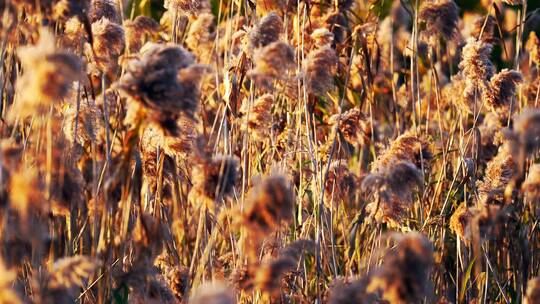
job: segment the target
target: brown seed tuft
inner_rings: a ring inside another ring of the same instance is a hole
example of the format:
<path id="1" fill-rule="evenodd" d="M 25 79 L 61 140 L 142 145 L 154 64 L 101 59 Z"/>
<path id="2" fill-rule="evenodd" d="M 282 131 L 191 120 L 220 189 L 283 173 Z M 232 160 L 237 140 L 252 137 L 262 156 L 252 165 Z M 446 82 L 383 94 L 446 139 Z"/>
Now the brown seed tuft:
<path id="1" fill-rule="evenodd" d="M 235 158 L 227 156 L 217 156 L 215 157 L 201 160 L 196 166 L 192 172 L 193 188 L 190 193 L 190 196 L 200 195 L 214 202 L 218 202 L 223 198 L 232 194 L 238 175 L 238 160 Z"/>
<path id="2" fill-rule="evenodd" d="M 354 145 L 358 144 L 363 145 L 369 143 L 371 130 L 368 124 L 367 117 L 357 108 L 353 108 L 341 114 L 342 115 L 336 114 L 329 118 L 329 124 L 334 125 L 339 122 L 338 129 L 342 136 L 349 144 Z"/>
<path id="3" fill-rule="evenodd" d="M 158 126 L 168 135 L 179 135 L 177 120 L 183 115 L 189 118 L 193 118 L 198 107 L 199 99 L 199 84 L 202 77 L 207 68 L 194 63 L 193 55 L 181 47 L 164 45 L 150 44 L 146 50 L 139 59 L 130 60 L 126 72 L 119 81 L 117 86 L 121 94 L 129 98 L 133 102 L 141 106 L 146 113 L 147 118 Z"/>
<path id="4" fill-rule="evenodd" d="M 250 30 L 248 34 L 249 40 L 249 49 L 252 50 L 262 47 L 264 47 L 274 42 L 278 41 L 280 35 L 283 30 L 283 23 L 280 17 L 275 13 L 270 13 L 262 18 L 254 28 Z"/>
<path id="5" fill-rule="evenodd" d="M 285 176 L 281 175 L 271 175 L 266 177 L 255 185 L 248 195 L 246 210 L 244 214 L 244 225 L 250 229 L 250 233 L 266 235 L 277 229 L 282 222 L 287 222 L 292 219 L 294 204 L 294 193 Z"/>
<path id="6" fill-rule="evenodd" d="M 519 83 L 523 82 L 523 78 L 520 72 L 512 70 L 504 69 L 492 77 L 486 95 L 485 102 L 489 109 L 498 114 L 501 120 L 506 120 L 510 112 L 510 108 L 512 100 L 516 93 L 516 87 Z"/>
<path id="7" fill-rule="evenodd" d="M 180 14 L 185 13 L 192 16 L 196 16 L 202 13 L 210 11 L 210 4 L 208 0 L 164 0 L 164 7 L 168 10 L 172 12 L 177 15 L 182 15 Z"/>
<path id="8" fill-rule="evenodd" d="M 367 212 L 378 222 L 384 222 L 394 227 L 399 227 L 406 212 L 413 203 L 413 194 L 415 189 L 423 185 L 423 174 L 415 165 L 407 161 L 395 161 L 386 168 L 380 168 L 366 176 L 363 180 L 361 186 L 362 191 L 367 194 L 371 201 L 366 207 Z"/>
<path id="9" fill-rule="evenodd" d="M 289 69 L 294 65 L 294 50 L 287 44 L 281 41 L 277 41 L 256 50 L 254 57 L 255 68 L 249 72 L 250 75 L 255 82 L 267 88 L 271 88 L 273 80 L 279 80 L 284 78 L 287 71 Z"/>
<path id="10" fill-rule="evenodd" d="M 105 18 L 115 23 L 121 23 L 118 7 L 117 9 L 116 1 L 112 0 L 92 0 L 90 6 L 88 13 L 88 18 L 91 23 L 97 22 L 103 18 Z"/>
<path id="11" fill-rule="evenodd" d="M 124 22 L 125 34 L 127 47 L 130 53 L 136 53 L 140 50 L 144 43 L 159 30 L 159 24 L 154 20 L 148 17 L 140 15 L 133 20 L 128 20 Z"/>
<path id="12" fill-rule="evenodd" d="M 527 288 L 526 295 L 524 300 L 524 304 L 529 304 L 540 303 L 540 277 L 534 277 L 527 282 Z"/>
<path id="13" fill-rule="evenodd" d="M 243 124 L 242 126 L 244 130 L 248 130 L 250 135 L 257 141 L 263 141 L 268 138 L 271 130 L 272 120 L 271 110 L 274 103 L 274 96 L 271 94 L 264 94 L 255 100 L 250 109 L 247 100 L 243 103 L 240 112 L 245 116 L 242 118 Z"/>
<path id="14" fill-rule="evenodd" d="M 110 21 L 109 19 L 103 18 L 92 24 L 92 34 L 94 38 L 93 48 L 95 56 L 95 60 L 99 69 L 111 79 L 115 79 L 118 66 L 118 59 L 123 54 L 125 47 L 125 38 L 124 29 L 119 25 Z"/>
<path id="15" fill-rule="evenodd" d="M 335 50 L 328 46 L 323 47 L 313 51 L 308 54 L 306 61 L 304 65 L 307 88 L 308 92 L 317 95 L 324 95 L 334 87 L 334 77 L 337 71 L 338 63 L 338 58 L 335 52 Z"/>
<path id="16" fill-rule="evenodd" d="M 396 249 L 391 251 L 383 260 L 383 265 L 372 273 L 367 288 L 367 292 L 379 293 L 382 297 L 382 299 L 394 304 L 419 303 L 429 293 L 430 287 L 429 275 L 434 262 L 433 255 L 433 248 L 429 240 L 421 234 L 414 232 L 396 236 L 398 243 Z"/>
<path id="17" fill-rule="evenodd" d="M 453 0 L 440 0 L 433 2 L 425 2 L 419 13 L 419 19 L 426 22 L 426 34 L 432 37 L 436 37 L 440 36 L 444 39 L 451 39 L 456 31 L 459 18 L 459 8 Z"/>
<path id="18" fill-rule="evenodd" d="M 24 118 L 36 114 L 45 114 L 49 109 L 51 105 L 61 100 L 67 96 L 74 80 L 75 81 L 80 77 L 82 67 L 80 59 L 76 56 L 69 53 L 57 52 L 55 48 L 55 43 L 53 34 L 47 30 L 41 29 L 39 42 L 34 46 L 21 47 L 18 52 L 23 68 L 23 74 L 17 81 L 16 88 L 19 93 L 11 110 L 9 118 L 14 119 L 19 116 Z"/>
<path id="19" fill-rule="evenodd" d="M 462 59 L 459 65 L 462 74 L 466 82 L 464 93 L 463 91 L 464 96 L 475 96 L 474 92 L 479 88 L 479 93 L 486 93 L 489 89 L 489 81 L 493 76 L 495 72 L 495 68 L 490 59 L 492 45 L 475 39 L 476 38 L 469 38 L 465 46 L 462 51 Z"/>
<path id="20" fill-rule="evenodd" d="M 467 207 L 466 203 L 462 202 L 456 209 L 452 215 L 450 219 L 450 229 L 463 241 L 468 241 L 469 237 L 466 232 L 469 225 L 474 215 L 474 211 Z"/>

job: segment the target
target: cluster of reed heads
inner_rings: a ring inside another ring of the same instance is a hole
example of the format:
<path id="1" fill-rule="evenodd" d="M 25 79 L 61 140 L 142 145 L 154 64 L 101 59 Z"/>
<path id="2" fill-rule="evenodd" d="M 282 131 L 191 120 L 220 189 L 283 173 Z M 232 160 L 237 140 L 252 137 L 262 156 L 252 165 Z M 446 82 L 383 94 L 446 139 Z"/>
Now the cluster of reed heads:
<path id="1" fill-rule="evenodd" d="M 0 45 L 0 303 L 481 303 L 540 303 L 540 163 L 536 165 L 540 147 L 540 41 L 536 34 L 540 24 L 539 10 L 525 0 L 484 1 L 422 0 L 409 1 L 351 0 L 292 1 L 280 0 L 231 1 L 219 0 L 14 0 L 1 2 Z"/>

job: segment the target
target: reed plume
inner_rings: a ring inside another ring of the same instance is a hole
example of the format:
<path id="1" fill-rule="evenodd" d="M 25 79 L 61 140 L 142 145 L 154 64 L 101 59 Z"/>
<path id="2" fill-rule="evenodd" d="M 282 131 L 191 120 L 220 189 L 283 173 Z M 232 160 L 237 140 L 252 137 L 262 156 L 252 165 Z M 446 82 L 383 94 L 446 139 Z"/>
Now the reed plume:
<path id="1" fill-rule="evenodd" d="M 195 112 L 198 108 L 199 84 L 201 76 L 207 69 L 194 63 L 193 55 L 181 47 L 151 44 L 140 59 L 131 60 L 124 75 L 119 79 L 118 86 L 120 93 L 127 97 L 145 112 L 148 119 L 161 128 L 166 134 L 179 135 L 177 120 L 183 115 L 190 118 L 194 118 Z"/>
<path id="2" fill-rule="evenodd" d="M 434 263 L 433 252 L 433 246 L 427 238 L 419 233 L 412 232 L 402 235 L 396 236 L 397 240 L 396 249 L 390 252 L 385 258 L 382 267 L 374 271 L 371 275 L 370 281 L 366 289 L 370 292 L 376 292 L 381 294 L 382 299 L 392 303 L 416 303 L 421 301 L 424 297 L 428 296 L 431 288 L 429 277 L 431 269 Z"/>
<path id="3" fill-rule="evenodd" d="M 406 212 L 413 203 L 413 194 L 416 188 L 423 186 L 423 174 L 415 165 L 407 161 L 395 161 L 392 165 L 378 170 L 367 175 L 363 180 L 361 186 L 363 192 L 367 194 L 372 201 L 366 205 L 366 209 L 370 216 L 378 222 L 383 222 L 395 227 L 401 226 Z"/>
<path id="4" fill-rule="evenodd" d="M 334 80 L 333 78 L 337 71 L 338 62 L 338 58 L 334 50 L 330 47 L 326 46 L 313 51 L 309 53 L 304 66 L 308 92 L 317 95 L 323 95 L 334 87 Z"/>
<path id="5" fill-rule="evenodd" d="M 260 19 L 260 21 L 248 32 L 249 49 L 254 50 L 261 47 L 264 47 L 270 44 L 279 40 L 280 35 L 283 30 L 283 23 L 280 17 L 275 13 L 271 13 Z"/>
<path id="6" fill-rule="evenodd" d="M 452 39 L 456 31 L 459 18 L 459 8 L 453 0 L 440 0 L 433 2 L 425 2 L 422 7 L 419 13 L 419 18 L 426 23 L 426 34 L 431 37 L 441 37 L 447 40 Z M 436 41 L 432 42 L 436 44 Z"/>
<path id="7" fill-rule="evenodd" d="M 19 94 L 10 114 L 10 118 L 13 119 L 18 116 L 25 117 L 36 114 L 43 114 L 47 112 L 51 105 L 58 102 L 68 95 L 69 91 L 72 87 L 72 83 L 80 77 L 82 66 L 80 59 L 75 55 L 56 50 L 53 35 L 49 30 L 41 29 L 38 43 L 34 46 L 27 46 L 19 49 L 18 54 L 22 64 L 24 71 L 23 75 L 17 80 L 17 90 Z"/>
<path id="8" fill-rule="evenodd" d="M 512 100 L 515 96 L 516 92 L 516 86 L 524 80 L 520 72 L 504 69 L 491 78 L 489 88 L 486 93 L 485 101 L 488 108 L 499 115 L 502 120 L 507 119 L 512 110 L 510 106 L 512 105 Z"/>

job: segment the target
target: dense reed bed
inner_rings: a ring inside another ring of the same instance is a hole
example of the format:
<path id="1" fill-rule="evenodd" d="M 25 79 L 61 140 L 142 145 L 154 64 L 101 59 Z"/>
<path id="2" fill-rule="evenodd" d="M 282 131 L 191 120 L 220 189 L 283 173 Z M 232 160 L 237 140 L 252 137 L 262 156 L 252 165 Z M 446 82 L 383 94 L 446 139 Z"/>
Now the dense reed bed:
<path id="1" fill-rule="evenodd" d="M 244 0 L 9 0 L 0 2 L 0 249 L 0 303 L 332 303 L 540 303 L 540 41 L 536 33 L 540 26 L 539 3 L 525 0 L 483 1 L 423 0 Z"/>

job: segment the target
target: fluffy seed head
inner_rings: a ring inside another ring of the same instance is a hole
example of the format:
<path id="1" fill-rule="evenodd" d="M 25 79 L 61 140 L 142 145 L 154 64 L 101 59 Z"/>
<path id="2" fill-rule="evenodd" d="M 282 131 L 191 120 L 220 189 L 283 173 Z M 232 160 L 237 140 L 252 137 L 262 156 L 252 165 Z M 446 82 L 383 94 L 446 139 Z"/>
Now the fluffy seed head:
<path id="1" fill-rule="evenodd" d="M 192 23 L 187 36 L 186 40 L 186 44 L 191 51 L 196 54 L 199 60 L 210 57 L 209 54 L 211 54 L 215 38 L 215 34 L 214 15 L 210 13 L 205 13 L 198 15 L 196 20 Z"/>
<path id="2" fill-rule="evenodd" d="M 533 153 L 535 153 L 540 146 L 540 110 L 536 109 L 526 109 L 514 119 L 513 130 L 504 130 L 505 134 L 509 141 L 510 150 L 512 155 L 516 161 L 520 170 L 524 168 L 526 157 Z"/>
<path id="3" fill-rule="evenodd" d="M 264 87 L 271 88 L 273 80 L 278 80 L 284 78 L 286 71 L 294 65 L 294 50 L 287 44 L 281 41 L 277 41 L 256 50 L 254 57 L 255 68 L 249 73 L 253 80 Z"/>
<path id="4" fill-rule="evenodd" d="M 273 42 L 278 41 L 280 35 L 283 30 L 283 23 L 280 17 L 275 13 L 270 13 L 262 18 L 254 28 L 250 31 L 248 35 L 249 41 L 249 49 L 253 50 L 262 47 L 266 46 Z"/>
<path id="5" fill-rule="evenodd" d="M 145 42 L 153 35 L 159 30 L 159 24 L 154 20 L 150 18 L 145 16 L 139 15 L 133 20 L 128 20 L 124 22 L 125 33 L 126 41 L 127 46 L 130 53 L 137 53 Z"/>
<path id="6" fill-rule="evenodd" d="M 126 72 L 119 81 L 117 86 L 121 94 L 125 96 L 142 107 L 150 121 L 156 123 L 168 135 L 179 135 L 177 120 L 183 115 L 193 119 L 199 103 L 199 83 L 207 68 L 194 63 L 193 55 L 181 47 L 151 44 L 148 48 L 140 57 L 129 62 Z"/>
<path id="7" fill-rule="evenodd" d="M 539 303 L 540 301 L 540 277 L 536 277 L 531 279 L 527 282 L 527 287 L 526 296 L 524 300 L 524 304 L 530 304 Z"/>
<path id="8" fill-rule="evenodd" d="M 292 271 L 297 267 L 304 252 L 305 251 L 313 251 L 314 247 L 314 241 L 302 239 L 294 242 L 288 245 L 282 250 L 277 258 L 273 259 L 268 262 L 261 265 L 258 269 L 254 279 L 254 283 L 256 287 L 265 292 L 271 293 L 275 293 L 280 290 L 281 282 L 285 274 Z"/>
<path id="9" fill-rule="evenodd" d="M 282 222 L 287 222 L 292 219 L 295 198 L 294 193 L 285 176 L 281 175 L 271 175 L 258 182 L 251 190 L 248 197 L 246 210 L 244 214 L 244 224 L 255 233 L 261 233 L 265 235 L 270 233 L 278 228 Z"/>
<path id="10" fill-rule="evenodd" d="M 336 74 L 338 65 L 338 58 L 335 52 L 335 50 L 328 46 L 326 46 L 309 53 L 304 66 L 308 91 L 313 94 L 318 95 L 323 95 L 334 87 L 334 75 Z"/>
<path id="11" fill-rule="evenodd" d="M 375 271 L 371 276 L 367 289 L 370 292 L 375 292 L 382 295 L 382 299 L 392 303 L 400 304 L 421 302 L 421 299 L 427 295 L 430 288 L 429 275 L 434 262 L 433 255 L 433 248 L 429 240 L 425 237 L 418 233 L 412 232 L 406 234 L 397 236 L 397 244 L 396 249 L 392 251 L 385 257 L 382 267 Z"/>
<path id="12" fill-rule="evenodd" d="M 434 2 L 425 2 L 420 11 L 419 16 L 420 20 L 425 21 L 427 26 L 427 31 L 428 36 L 435 36 L 439 35 L 445 39 L 451 39 L 453 36 L 456 30 L 459 18 L 459 8 L 453 0 L 441 0 Z"/>
<path id="13" fill-rule="evenodd" d="M 530 60 L 536 64 L 536 65 L 540 65 L 540 41 L 537 36 L 535 32 L 536 31 L 531 31 L 527 40 L 525 48 L 529 53 Z"/>
<path id="14" fill-rule="evenodd" d="M 341 116 L 338 114 L 331 116 L 328 122 L 333 125 L 338 124 L 338 120 L 339 122 L 338 129 L 343 136 L 346 141 L 352 145 L 360 144 L 363 145 L 369 141 L 369 135 L 370 131 L 367 119 L 363 113 L 357 108 L 353 108 L 341 114 Z"/>
<path id="15" fill-rule="evenodd" d="M 500 148 L 498 153 L 492 160 L 488 162 L 483 180 L 476 183 L 479 193 L 480 202 L 483 204 L 487 204 L 490 200 L 494 200 L 500 202 L 504 201 L 504 192 L 516 172 L 516 163 L 511 153 L 510 147 L 506 144 Z"/>
<path id="16" fill-rule="evenodd" d="M 428 142 L 424 139 L 413 135 L 412 132 L 406 132 L 393 141 L 389 148 L 384 151 L 372 166 L 372 171 L 376 171 L 380 168 L 384 168 L 392 165 L 397 161 L 407 161 L 413 163 L 419 168 L 426 167 L 432 156 Z"/>
<path id="17" fill-rule="evenodd" d="M 231 195 L 237 180 L 238 172 L 238 161 L 236 158 L 225 156 L 217 156 L 210 159 L 204 159 L 194 169 L 192 178 L 194 184 L 191 195 L 200 194 L 214 202 L 221 200 L 221 198 Z"/>
<path id="18" fill-rule="evenodd" d="M 258 141 L 262 141 L 266 139 L 270 132 L 272 123 L 272 119 L 271 110 L 274 103 L 274 96 L 271 94 L 264 94 L 255 100 L 252 105 L 251 109 L 248 109 L 248 102 L 243 103 L 241 110 L 242 114 L 247 115 L 247 122 L 245 118 L 240 118 L 244 121 L 243 128 L 249 131 L 251 136 Z"/>
<path id="19" fill-rule="evenodd" d="M 487 91 L 489 86 L 489 81 L 495 72 L 495 68 L 490 58 L 492 47 L 490 44 L 471 38 L 468 39 L 466 44 L 462 51 L 462 59 L 459 65 L 462 74 L 467 84 L 464 94 L 472 95 L 476 87 L 479 87 L 481 91 Z"/>
<path id="20" fill-rule="evenodd" d="M 314 30 L 310 37 L 314 40 L 314 44 L 316 48 L 327 46 L 331 46 L 334 40 L 334 36 L 332 32 L 331 32 L 326 28 L 319 28 L 315 30 Z"/>
<path id="21" fill-rule="evenodd" d="M 93 48 L 97 65 L 99 69 L 113 79 L 117 77 L 115 75 L 118 65 L 118 58 L 122 55 L 126 45 L 125 38 L 124 29 L 119 25 L 110 21 L 109 19 L 103 18 L 92 24 L 92 34 L 94 38 Z"/>
<path id="22" fill-rule="evenodd" d="M 451 216 L 450 221 L 450 229 L 459 237 L 464 241 L 468 240 L 468 236 L 466 236 L 466 232 L 469 225 L 474 215 L 474 213 L 465 203 L 461 203 Z"/>
<path id="23" fill-rule="evenodd" d="M 180 15 L 181 13 L 185 13 L 189 15 L 196 16 L 204 12 L 208 12 L 210 9 L 210 3 L 206 0 L 164 0 L 164 7 L 168 10 L 176 14 L 176 15 Z"/>
<path id="24" fill-rule="evenodd" d="M 88 13 L 88 18 L 91 23 L 97 22 L 103 18 L 105 18 L 115 23 L 119 23 L 121 22 L 119 13 L 117 8 L 116 1 L 112 0 L 92 0 L 90 6 Z"/>
<path id="25" fill-rule="evenodd" d="M 540 215 L 540 164 L 533 164 L 529 169 L 529 173 L 523 184 L 521 188 L 529 202 L 529 206 L 531 207 L 532 212 L 536 213 L 537 216 Z"/>
<path id="26" fill-rule="evenodd" d="M 494 44 L 498 42 L 495 31 L 496 27 L 496 19 L 491 15 L 487 15 L 486 17 L 482 16 L 477 18 L 474 22 L 471 34 L 471 36 L 475 38 L 484 42 L 485 43 Z"/>
<path id="27" fill-rule="evenodd" d="M 79 58 L 75 55 L 56 51 L 54 37 L 48 30 L 41 30 L 38 43 L 34 46 L 21 47 L 18 52 L 23 68 L 23 74 L 17 81 L 17 91 L 20 95 L 17 96 L 15 103 L 10 114 L 10 118 L 14 118 L 17 116 L 25 117 L 36 114 L 43 114 L 47 112 L 51 104 L 59 102 L 68 95 L 74 81 L 78 79 L 81 73 L 82 66 Z"/>
<path id="28" fill-rule="evenodd" d="M 60 0 L 53 4 L 52 12 L 53 16 L 53 19 L 63 21 L 75 16 L 81 16 L 83 12 L 87 9 L 88 4 L 89 4 L 87 0 Z"/>
<path id="29" fill-rule="evenodd" d="M 325 188 L 325 196 L 327 201 L 331 200 L 336 201 L 342 200 L 347 201 L 353 197 L 355 192 L 359 189 L 360 183 L 360 178 L 350 171 L 347 162 L 344 160 L 336 160 L 331 163 L 329 168 L 328 177 Z"/>
<path id="30" fill-rule="evenodd" d="M 378 169 L 378 170 L 367 175 L 362 182 L 361 187 L 362 190 L 372 201 L 365 207 L 370 216 L 378 222 L 384 222 L 390 225 L 399 227 L 406 212 L 413 202 L 413 194 L 415 189 L 423 185 L 423 174 L 413 163 L 406 161 L 400 161 L 393 163 L 387 167 Z"/>
<path id="31" fill-rule="evenodd" d="M 520 72 L 513 70 L 504 69 L 492 77 L 490 83 L 489 88 L 487 91 L 485 100 L 488 108 L 498 114 L 501 119 L 506 119 L 510 110 L 511 99 L 516 95 L 516 86 L 524 80 Z"/>
<path id="32" fill-rule="evenodd" d="M 67 140 L 72 143 L 77 143 L 84 146 L 93 142 L 96 142 L 99 130 L 101 126 L 101 112 L 91 100 L 80 100 L 79 110 L 77 114 L 77 107 L 76 103 L 70 103 L 64 113 L 64 119 L 62 125 L 62 129 Z M 77 124 L 77 129 L 75 134 L 75 128 Z"/>

